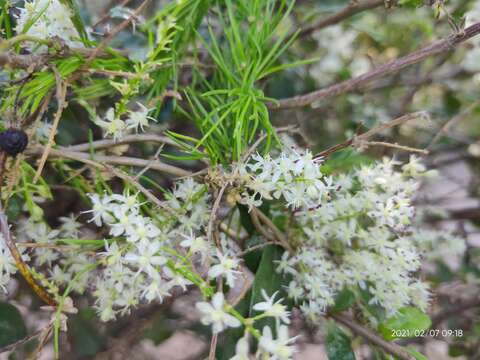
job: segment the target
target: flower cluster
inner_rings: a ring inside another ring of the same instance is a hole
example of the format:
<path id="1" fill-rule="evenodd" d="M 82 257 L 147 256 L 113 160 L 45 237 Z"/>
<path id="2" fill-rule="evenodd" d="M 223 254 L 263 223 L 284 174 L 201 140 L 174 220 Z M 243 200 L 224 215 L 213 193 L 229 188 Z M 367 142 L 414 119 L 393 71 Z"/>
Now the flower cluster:
<path id="1" fill-rule="evenodd" d="M 61 39 L 70 47 L 83 47 L 80 37 L 71 19 L 72 14 L 69 8 L 63 4 L 58 0 L 34 0 L 32 1 L 26 1 L 23 8 L 17 8 L 19 12 L 17 19 L 17 24 L 15 29 L 18 34 L 25 34 L 34 36 L 43 39 L 48 39 L 56 37 Z M 29 48 L 33 51 L 40 49 L 45 49 L 30 41 Z"/>
<path id="2" fill-rule="evenodd" d="M 194 274 L 193 263 L 199 260 L 203 263 L 207 258 L 212 265 L 208 274 L 210 278 L 224 275 L 230 286 L 233 286 L 238 262 L 235 258 L 219 251 L 214 251 L 215 247 L 205 241 L 202 235 L 209 218 L 208 195 L 204 186 L 189 178 L 178 183 L 165 202 L 165 208 L 153 215 L 145 216 L 142 211 L 142 205 L 135 195 L 106 194 L 102 196 L 95 194 L 89 195 L 92 201 L 91 220 L 98 226 L 107 225 L 112 238 L 105 242 L 105 250 L 101 253 L 103 269 L 97 278 L 95 287 L 96 305 L 102 320 L 107 321 L 114 318 L 117 313 L 124 313 L 140 302 L 160 301 L 169 296 L 175 287 L 183 290 L 195 280 L 197 286 L 203 286 L 202 279 Z"/>
<path id="3" fill-rule="evenodd" d="M 282 304 L 282 299 L 275 301 L 276 293 L 270 296 L 262 289 L 263 301 L 253 305 L 252 310 L 261 313 L 249 319 L 244 319 L 233 311 L 231 305 L 225 302 L 223 293 L 219 292 L 212 297 L 211 303 L 205 302 L 200 302 L 195 305 L 201 314 L 201 322 L 206 325 L 211 325 L 214 334 L 218 333 L 230 327 L 235 328 L 248 323 L 249 327 L 246 327 L 244 336 L 238 341 L 236 348 L 236 355 L 230 360 L 248 360 L 250 352 L 249 341 L 250 331 L 256 336 L 258 343 L 258 350 L 255 358 L 263 359 L 284 360 L 292 359 L 295 349 L 293 343 L 296 338 L 290 338 L 288 332 L 289 317 L 290 313 L 285 305 Z M 251 328 L 251 325 L 257 321 L 267 317 L 274 318 L 277 337 L 273 337 L 272 330 L 269 326 L 265 326 L 261 334 Z"/>
<path id="4" fill-rule="evenodd" d="M 156 299 L 162 301 L 164 297 L 170 296 L 170 292 L 175 285 L 184 288 L 191 282 L 176 273 L 175 268 L 176 259 L 162 249 L 171 246 L 168 232 L 156 225 L 150 217 L 142 216 L 141 207 L 136 195 L 123 195 L 117 194 L 100 196 L 94 193 L 90 197 L 93 204 L 91 220 L 98 226 L 105 224 L 110 228 L 109 233 L 113 238 L 105 242 L 105 251 L 101 252 L 104 268 L 96 281 L 94 294 L 97 300 L 95 304 L 103 321 L 107 321 L 114 318 L 117 312 L 125 313 L 142 300 L 150 302 Z"/>
<path id="5" fill-rule="evenodd" d="M 398 162 L 387 159 L 374 165 L 365 165 L 347 174 L 330 177 L 322 175 L 320 168 L 321 160 L 313 158 L 308 151 L 303 152 L 296 149 L 288 149 L 275 158 L 255 156 L 250 164 L 241 168 L 240 173 L 251 172 L 241 177 L 245 182 L 245 190 L 240 201 L 251 206 L 258 206 L 265 200 L 283 198 L 293 215 L 296 224 L 290 231 L 297 246 L 295 253 L 285 253 L 278 267 L 282 273 L 293 275 L 287 291 L 292 298 L 303 301 L 301 308 L 308 317 L 314 319 L 334 303 L 335 297 L 344 287 L 368 293 L 370 303 L 382 306 L 388 315 L 393 315 L 402 307 L 411 303 L 425 310 L 428 302 L 428 292 L 425 284 L 417 280 L 414 275 L 420 266 L 420 256 L 415 241 L 409 238 L 414 210 L 411 200 L 419 186 L 418 177 L 431 175 L 415 156 L 397 172 Z"/>
<path id="6" fill-rule="evenodd" d="M 17 232 L 17 248 L 23 249 L 22 242 L 35 242 L 36 246 L 33 250 L 33 256 L 35 266 L 47 266 L 49 274 L 48 279 L 58 286 L 66 286 L 70 284 L 75 291 L 83 294 L 89 282 L 89 275 L 75 279 L 77 281 L 72 281 L 76 274 L 94 263 L 94 259 L 81 251 L 80 245 L 70 245 L 66 248 L 58 247 L 59 243 L 68 244 L 71 239 L 81 242 L 81 238 L 85 235 L 81 228 L 82 224 L 78 222 L 75 216 L 71 215 L 58 218 L 61 224 L 58 228 L 53 229 L 45 222 L 41 220 L 30 218 L 21 220 Z"/>
<path id="7" fill-rule="evenodd" d="M 144 131 L 149 125 L 149 120 L 154 121 L 156 120 L 147 114 L 152 110 L 147 108 L 142 104 L 137 102 L 139 109 L 135 111 L 129 110 L 127 120 L 123 120 L 115 114 L 115 108 L 109 108 L 103 117 L 98 116 L 95 120 L 95 124 L 102 128 L 106 136 L 111 136 L 115 140 L 121 139 L 125 133 L 133 129 L 138 132 L 139 130 Z"/>
<path id="8" fill-rule="evenodd" d="M 273 158 L 269 155 L 264 156 L 254 155 L 251 163 L 238 165 L 237 170 L 246 189 L 241 194 L 239 202 L 250 207 L 259 207 L 264 200 L 283 199 L 291 209 L 308 208 L 316 206 L 321 202 L 328 199 L 329 191 L 334 189 L 331 177 L 324 176 L 320 170 L 321 159 L 314 159 L 312 153 L 308 151 L 302 152 L 292 149 L 287 152 L 282 152 L 277 158 Z"/>

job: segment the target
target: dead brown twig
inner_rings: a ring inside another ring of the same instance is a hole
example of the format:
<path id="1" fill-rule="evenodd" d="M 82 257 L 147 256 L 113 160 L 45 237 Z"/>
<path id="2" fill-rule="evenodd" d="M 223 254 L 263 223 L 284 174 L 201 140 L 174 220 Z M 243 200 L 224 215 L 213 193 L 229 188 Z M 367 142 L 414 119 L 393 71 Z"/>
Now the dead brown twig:
<path id="1" fill-rule="evenodd" d="M 323 88 L 307 94 L 280 100 L 278 102 L 269 104 L 269 108 L 274 109 L 281 109 L 301 107 L 312 103 L 339 95 L 359 88 L 379 78 L 396 73 L 402 69 L 409 66 L 422 61 L 428 57 L 440 54 L 451 50 L 459 44 L 479 34 L 480 32 L 480 22 L 478 22 L 460 32 L 456 32 L 445 38 L 437 41 L 405 56 L 391 61 L 357 77 Z"/>
<path id="2" fill-rule="evenodd" d="M 169 138 L 165 136 L 154 134 L 134 134 L 130 135 L 127 135 L 117 140 L 110 139 L 106 139 L 98 140 L 87 143 L 78 144 L 65 147 L 65 149 L 69 151 L 82 152 L 86 152 L 92 150 L 105 149 L 131 143 L 143 143 L 147 142 L 158 143 L 177 147 L 179 145 Z"/>
<path id="3" fill-rule="evenodd" d="M 475 101 L 462 111 L 460 112 L 445 123 L 440 129 L 425 149 L 431 149 L 441 138 L 447 134 L 452 127 L 460 122 L 480 105 L 480 101 Z"/>
<path id="4" fill-rule="evenodd" d="M 41 299 L 47 304 L 52 306 L 56 306 L 57 304 L 56 300 L 34 279 L 30 270 L 27 264 L 23 261 L 22 256 L 19 251 L 11 235 L 9 227 L 7 218 L 3 211 L 3 209 L 0 204 L 0 232 L 15 262 L 15 264 L 19 272 L 25 280 L 37 295 Z"/>
<path id="5" fill-rule="evenodd" d="M 291 253 L 294 252 L 287 238 L 267 216 L 260 210 L 256 208 L 252 208 L 250 211 L 250 215 L 253 223 L 257 230 L 268 240 L 276 243 L 280 245 Z M 267 232 L 264 228 L 264 226 L 270 230 L 271 234 Z"/>
<path id="6" fill-rule="evenodd" d="M 190 171 L 158 161 L 159 160 L 151 162 L 151 160 L 123 156 L 103 155 L 98 155 L 96 154 L 92 156 L 89 154 L 84 152 L 70 151 L 66 148 L 59 147 L 61 148 L 50 150 L 50 157 L 55 158 L 64 158 L 84 162 L 90 159 L 97 163 L 103 163 L 115 165 L 123 165 L 143 168 L 148 166 L 153 170 L 166 173 L 171 175 L 180 177 L 185 176 L 191 176 L 192 174 Z M 25 152 L 26 155 L 35 156 L 43 153 L 44 146 L 39 145 L 28 149 Z"/>
<path id="7" fill-rule="evenodd" d="M 315 31 L 322 29 L 326 27 L 340 23 L 342 21 L 363 11 L 373 9 L 382 5 L 385 4 L 385 0 L 363 0 L 365 1 L 352 0 L 349 4 L 339 11 L 325 18 L 318 21 L 311 25 L 304 28 L 299 32 L 298 37 L 304 37 L 309 35 Z"/>
<path id="8" fill-rule="evenodd" d="M 84 67 L 88 67 L 88 66 L 97 56 L 100 52 L 104 50 L 111 41 L 116 34 L 128 27 L 130 23 L 136 19 L 139 14 L 143 11 L 150 1 L 151 0 L 145 0 L 128 18 L 114 28 L 101 42 L 88 58 Z"/>
<path id="9" fill-rule="evenodd" d="M 403 150 L 425 153 L 429 153 L 426 150 L 407 147 L 401 145 L 382 142 L 369 142 L 368 139 L 377 134 L 383 131 L 403 124 L 410 121 L 419 119 L 428 120 L 429 116 L 427 112 L 422 111 L 404 115 L 383 124 L 382 124 L 359 135 L 357 135 L 339 144 L 333 146 L 315 155 L 316 158 L 326 157 L 337 151 L 351 146 L 358 147 L 373 145 L 379 145 L 392 147 Z"/>
<path id="10" fill-rule="evenodd" d="M 0 354 L 6 352 L 11 351 L 24 344 L 42 335 L 46 332 L 51 330 L 52 326 L 50 322 L 48 325 L 21 339 L 13 343 L 8 345 L 1 348 L 0 349 Z"/>

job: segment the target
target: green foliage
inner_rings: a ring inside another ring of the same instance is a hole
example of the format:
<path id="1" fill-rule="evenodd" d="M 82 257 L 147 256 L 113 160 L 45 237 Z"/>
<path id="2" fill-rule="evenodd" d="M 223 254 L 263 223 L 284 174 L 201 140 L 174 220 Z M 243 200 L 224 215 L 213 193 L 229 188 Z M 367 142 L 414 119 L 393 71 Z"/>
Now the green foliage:
<path id="1" fill-rule="evenodd" d="M 397 315 L 389 318 L 379 325 L 379 331 L 385 339 L 391 340 L 402 337 L 414 337 L 421 334 L 421 331 L 428 329 L 431 325 L 431 320 L 429 316 L 418 309 L 414 307 L 405 307 L 400 309 Z"/>
<path id="2" fill-rule="evenodd" d="M 398 5 L 402 6 L 411 7 L 413 8 L 418 7 L 424 5 L 424 0 L 399 0 L 398 3 Z"/>
<path id="3" fill-rule="evenodd" d="M 160 46 L 164 40 L 162 37 L 167 29 L 165 27 L 165 21 L 170 21 L 175 23 L 175 31 L 169 37 L 171 63 L 165 64 L 163 68 L 153 72 L 151 76 L 153 83 L 148 92 L 148 99 L 154 99 L 161 96 L 170 81 L 174 80 L 174 87 L 177 88 L 177 80 L 174 78 L 177 73 L 178 62 L 182 57 L 187 46 L 195 37 L 198 28 L 209 8 L 211 0 L 192 0 L 194 1 L 171 2 L 160 11 L 150 20 L 143 27 L 147 32 L 150 44 L 153 49 L 154 60 L 164 56 L 165 52 L 160 49 Z M 161 101 L 157 105 L 157 115 L 160 110 Z M 156 26 L 152 31 L 152 25 Z"/>
<path id="4" fill-rule="evenodd" d="M 349 289 L 348 288 L 344 288 L 340 293 L 338 293 L 335 299 L 335 304 L 329 310 L 333 313 L 338 313 L 346 310 L 352 306 L 355 302 L 356 298 L 355 297 L 355 293 Z"/>
<path id="5" fill-rule="evenodd" d="M 352 349 L 351 345 L 351 341 L 347 334 L 344 333 L 340 328 L 336 326 L 332 323 L 329 323 L 325 342 L 328 358 L 331 360 L 355 360 L 355 355 Z"/>
<path id="6" fill-rule="evenodd" d="M 289 47 L 295 39 L 283 26 L 292 9 L 294 2 L 268 0 L 261 2 L 242 1 L 234 2 L 226 0 L 224 6 L 218 5 L 217 12 L 218 20 L 224 35 L 218 39 L 215 28 L 209 27 L 209 38 L 201 38 L 216 66 L 211 79 L 203 79 L 204 92 L 200 93 L 192 88 L 187 90 L 186 95 L 193 113 L 191 117 L 203 136 L 195 142 L 195 150 L 203 146 L 213 164 L 221 163 L 225 164 L 233 160 L 238 160 L 260 131 L 266 134 L 266 152 L 269 148 L 271 143 L 276 137 L 271 124 L 266 103 L 274 101 L 265 96 L 259 84 L 266 76 L 276 72 L 308 61 L 285 65 L 278 64 L 279 58 Z"/>
<path id="7" fill-rule="evenodd" d="M 405 350 L 409 353 L 417 360 L 428 360 L 428 358 L 419 352 L 419 351 L 412 347 L 406 347 Z"/>
<path id="8" fill-rule="evenodd" d="M 20 313 L 16 307 L 8 303 L 4 302 L 0 302 L 0 347 L 3 347 L 13 343 L 23 338 L 27 335 L 26 327 L 23 319 Z"/>

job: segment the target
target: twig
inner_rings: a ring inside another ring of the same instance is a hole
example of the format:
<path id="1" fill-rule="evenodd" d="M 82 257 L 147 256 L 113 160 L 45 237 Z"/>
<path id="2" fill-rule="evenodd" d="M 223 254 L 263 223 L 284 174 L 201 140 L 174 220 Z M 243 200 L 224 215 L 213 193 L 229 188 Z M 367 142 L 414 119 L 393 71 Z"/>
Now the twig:
<path id="1" fill-rule="evenodd" d="M 28 267 L 23 260 L 21 255 L 11 235 L 9 227 L 7 218 L 3 211 L 3 209 L 0 205 L 0 232 L 2 235 L 5 243 L 9 249 L 10 253 L 15 261 L 15 264 L 18 270 L 23 277 L 36 294 L 47 304 L 52 306 L 56 306 L 58 304 L 55 300 L 33 277 Z"/>
<path id="2" fill-rule="evenodd" d="M 373 332 L 367 328 L 357 323 L 352 319 L 340 314 L 329 314 L 329 316 L 350 329 L 351 330 L 358 335 L 364 338 L 373 344 L 380 347 L 385 351 L 390 354 L 402 360 L 415 360 L 415 357 L 411 355 L 403 348 L 395 343 L 389 342 L 383 339 L 378 336 Z"/>
<path id="3" fill-rule="evenodd" d="M 27 336 L 26 337 L 4 347 L 0 348 L 0 354 L 9 351 L 16 349 L 17 347 L 22 345 L 39 336 L 45 331 L 53 326 L 49 323 L 46 327 L 42 328 Z"/>
<path id="4" fill-rule="evenodd" d="M 52 157 L 65 158 L 81 162 L 101 170 L 107 171 L 133 185 L 151 201 L 158 206 L 168 211 L 172 212 L 172 210 L 158 199 L 137 181 L 132 177 L 108 165 L 109 161 L 108 156 L 102 157 L 97 156 L 92 159 L 88 154 L 77 152 L 71 152 L 52 149 L 51 152 Z M 37 153 L 41 153 L 41 146 L 40 149 L 32 148 L 28 153 L 31 155 Z M 133 159 L 139 161 L 130 163 L 124 165 L 140 166 L 142 159 L 135 159 Z M 166 168 L 163 166 L 169 166 L 166 164 L 161 164 L 162 171 L 171 169 Z M 183 169 L 175 168 L 175 172 Z M 144 161 L 142 167 L 147 163 Z M 133 158 L 124 158 L 128 160 Z"/>
<path id="5" fill-rule="evenodd" d="M 111 41 L 116 34 L 128 27 L 131 22 L 135 20 L 135 19 L 143 10 L 149 2 L 151 0 L 145 0 L 128 18 L 114 28 L 101 42 L 88 58 L 85 65 L 88 66 L 97 56 L 97 54 L 104 50 Z"/>
<path id="6" fill-rule="evenodd" d="M 248 234 L 244 235 L 245 236 L 240 236 L 236 231 L 232 229 L 226 224 L 222 222 L 222 223 L 219 224 L 219 230 L 225 234 L 229 237 L 235 240 L 240 243 L 244 241 L 249 237 Z"/>
<path id="7" fill-rule="evenodd" d="M 141 143 L 147 142 L 160 143 L 177 147 L 179 145 L 169 138 L 168 137 L 154 134 L 134 134 L 130 135 L 127 135 L 116 141 L 112 139 L 105 139 L 89 142 L 91 143 L 84 143 L 65 147 L 65 149 L 69 151 L 86 152 L 92 149 L 103 149 L 117 146 L 125 144 L 140 142 Z"/>
<path id="8" fill-rule="evenodd" d="M 95 28 L 106 20 L 110 18 L 110 10 L 107 10 L 100 19 L 99 19 L 92 25 L 92 29 L 94 29 Z M 119 4 L 115 6 L 123 7 L 127 5 L 131 0 L 124 0 Z"/>
<path id="9" fill-rule="evenodd" d="M 10 51 L 6 52 L 0 52 L 0 67 L 6 67 L 22 69 L 27 69 L 30 71 L 34 71 L 39 70 L 47 64 L 51 59 L 64 58 L 71 56 L 75 54 L 83 56 L 91 56 L 96 49 L 80 48 L 66 48 L 62 45 L 62 51 L 54 54 L 18 54 Z M 96 57 L 111 57 L 110 53 L 103 51 L 96 53 Z"/>
<path id="10" fill-rule="evenodd" d="M 220 205 L 223 195 L 225 191 L 228 186 L 228 183 L 224 183 L 226 184 L 223 184 L 219 191 L 214 203 L 211 211 L 207 228 L 207 238 L 210 243 L 212 243 L 213 226 L 216 218 L 216 214 Z M 218 248 L 220 244 L 217 244 Z"/>
<path id="11" fill-rule="evenodd" d="M 150 200 L 154 204 L 172 214 L 176 215 L 176 213 L 168 206 L 163 202 L 162 202 L 149 191 L 149 190 L 142 186 L 139 182 L 129 175 L 113 167 L 104 164 L 105 169 L 113 174 L 117 177 L 131 184 L 135 187 Z"/>
<path id="12" fill-rule="evenodd" d="M 396 144 L 398 143 L 393 143 L 374 141 L 365 141 L 359 143 L 359 147 L 378 146 L 388 147 L 392 148 L 409 152 L 414 152 L 426 155 L 427 154 L 429 154 L 429 151 L 424 149 L 415 148 L 407 146 Z"/>
<path id="13" fill-rule="evenodd" d="M 279 244 L 287 250 L 292 253 L 293 249 L 289 243 L 287 238 L 276 226 L 262 211 L 256 208 L 252 208 L 250 212 L 252 221 L 257 229 L 261 231 L 262 235 L 266 236 L 268 240 L 272 241 L 272 240 Z M 267 232 L 266 233 L 260 223 L 261 222 L 268 228 L 272 231 L 273 235 L 273 239 Z"/>
<path id="14" fill-rule="evenodd" d="M 354 15 L 369 9 L 373 9 L 380 6 L 386 2 L 383 0 L 367 0 L 363 1 L 353 0 L 350 3 L 338 12 L 331 15 L 311 25 L 306 27 L 299 32 L 298 37 L 304 37 L 309 35 L 313 32 L 329 26 L 337 24 L 342 21 Z"/>
<path id="15" fill-rule="evenodd" d="M 90 159 L 97 163 L 101 163 L 130 166 L 143 168 L 150 164 L 150 170 L 151 169 L 176 176 L 192 176 L 191 172 L 174 166 L 157 161 L 150 163 L 150 160 L 122 156 L 92 155 L 82 152 L 69 151 L 64 148 L 60 147 L 57 149 L 51 149 L 50 153 L 50 157 L 57 158 L 66 158 L 83 162 Z M 28 150 L 24 153 L 27 155 L 37 155 L 43 153 L 43 146 L 39 145 Z"/>
<path id="16" fill-rule="evenodd" d="M 437 41 L 403 57 L 393 60 L 370 71 L 362 75 L 327 87 L 307 94 L 281 100 L 275 103 L 270 103 L 268 108 L 275 109 L 282 109 L 300 107 L 322 100 L 342 94 L 349 91 L 355 90 L 369 83 L 374 80 L 397 72 L 404 68 L 419 62 L 431 56 L 452 50 L 455 46 L 475 36 L 480 33 L 480 21 L 467 28 L 462 33 L 454 33 L 443 39 Z"/>
<path id="17" fill-rule="evenodd" d="M 442 127 L 434 137 L 426 148 L 427 149 L 431 149 L 440 139 L 443 136 L 449 131 L 452 126 L 460 122 L 461 121 L 474 110 L 480 105 L 480 101 L 475 101 L 462 111 L 445 123 Z"/>
<path id="18" fill-rule="evenodd" d="M 421 111 L 416 113 L 407 114 L 382 124 L 359 135 L 357 135 L 339 144 L 333 146 L 315 155 L 315 158 L 326 157 L 335 152 L 342 149 L 346 148 L 350 146 L 360 146 L 364 143 L 371 137 L 387 129 L 404 124 L 405 123 L 412 120 L 424 119 L 428 120 L 429 116 L 427 112 Z M 375 145 L 375 142 L 372 142 L 372 145 Z M 385 146 L 384 142 L 381 144 Z"/>
<path id="19" fill-rule="evenodd" d="M 218 334 L 213 334 L 211 340 L 209 354 L 208 360 L 215 360 L 216 358 L 216 351 L 218 336 Z"/>
<path id="20" fill-rule="evenodd" d="M 44 167 L 54 142 L 54 140 L 61 117 L 62 114 L 67 105 L 66 100 L 66 94 L 68 85 L 67 82 L 62 80 L 61 75 L 56 67 L 52 65 L 52 69 L 55 75 L 57 88 L 56 89 L 57 106 L 58 106 L 49 135 L 48 140 L 41 157 L 32 183 L 36 183 L 41 175 L 42 171 Z"/>
<path id="21" fill-rule="evenodd" d="M 255 228 L 262 236 L 270 242 L 277 244 L 278 243 L 274 235 L 266 231 L 260 222 L 257 212 L 252 209 L 252 211 L 250 211 L 250 217 Z"/>
<path id="22" fill-rule="evenodd" d="M 262 248 L 270 245 L 274 245 L 277 243 L 273 242 L 267 242 L 259 244 L 258 244 L 247 248 L 241 252 L 236 254 L 236 256 L 241 257 L 242 257 L 248 253 Z"/>
<path id="23" fill-rule="evenodd" d="M 146 172 L 151 168 L 152 164 L 156 161 L 158 161 L 158 158 L 163 149 L 163 145 L 164 144 L 160 145 L 154 155 L 150 160 L 148 164 L 136 174 L 134 178 L 136 181 Z"/>

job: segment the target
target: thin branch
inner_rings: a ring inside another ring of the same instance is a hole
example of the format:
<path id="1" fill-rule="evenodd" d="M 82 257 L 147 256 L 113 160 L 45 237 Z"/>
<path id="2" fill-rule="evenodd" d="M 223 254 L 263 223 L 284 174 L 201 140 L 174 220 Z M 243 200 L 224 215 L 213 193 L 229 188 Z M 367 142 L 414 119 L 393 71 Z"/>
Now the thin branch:
<path id="1" fill-rule="evenodd" d="M 139 6 L 133 11 L 129 17 L 117 26 L 106 36 L 92 53 L 86 61 L 86 65 L 89 65 L 97 56 L 101 51 L 103 51 L 115 36 L 117 34 L 129 26 L 130 23 L 136 19 L 150 1 L 151 0 L 146 0 Z"/>
<path id="2" fill-rule="evenodd" d="M 359 148 L 363 148 L 371 146 L 380 146 L 392 148 L 408 152 L 414 152 L 419 153 L 425 155 L 429 154 L 428 150 L 411 147 L 397 144 L 398 143 L 392 143 L 376 141 L 367 141 L 359 143 Z"/>
<path id="3" fill-rule="evenodd" d="M 346 19 L 350 17 L 366 10 L 373 9 L 380 6 L 386 2 L 383 0 L 364 0 L 366 1 L 351 0 L 349 4 L 339 11 L 311 25 L 306 27 L 300 31 L 298 37 L 304 37 L 309 35 L 315 31 L 322 29 L 329 26 L 337 24 Z"/>
<path id="4" fill-rule="evenodd" d="M 372 70 L 362 75 L 327 87 L 307 94 L 281 100 L 275 103 L 269 103 L 270 109 L 281 109 L 301 107 L 318 101 L 327 99 L 359 88 L 379 78 L 396 73 L 404 68 L 422 61 L 431 56 L 440 54 L 451 50 L 457 45 L 475 36 L 480 33 L 480 21 L 458 33 L 454 33 L 429 45 L 405 56 L 391 61 Z"/>
<path id="5" fill-rule="evenodd" d="M 112 173 L 117 177 L 131 184 L 149 199 L 154 204 L 172 213 L 172 210 L 158 199 L 137 181 L 132 177 L 113 167 L 108 165 L 108 155 L 99 159 L 98 157 L 91 158 L 88 154 L 83 153 L 62 151 L 54 149 L 52 149 L 51 152 L 52 157 L 66 158 L 84 163 L 98 169 Z M 35 153 L 31 151 L 36 149 L 35 148 L 30 150 L 30 155 Z M 41 146 L 39 151 L 37 149 L 37 153 L 41 153 Z M 176 171 L 180 170 L 185 171 L 175 167 Z M 124 158 L 128 160 L 133 158 Z M 133 159 L 136 160 L 141 161 L 141 159 Z M 140 164 L 136 164 L 135 166 L 140 166 Z M 131 164 L 123 164 L 126 165 L 133 165 Z"/>
<path id="6" fill-rule="evenodd" d="M 216 219 L 216 215 L 221 203 L 222 198 L 224 193 L 228 186 L 228 183 L 224 183 L 226 184 L 223 184 L 219 191 L 212 208 L 209 219 L 207 230 L 207 238 L 212 244 L 213 236 L 213 231 L 214 223 Z M 218 248 L 219 246 L 220 248 L 220 244 L 216 244 Z"/>
<path id="7" fill-rule="evenodd" d="M 6 67 L 18 69 L 27 69 L 30 71 L 34 71 L 39 70 L 47 64 L 52 59 L 65 58 L 77 54 L 86 57 L 92 55 L 95 49 L 81 48 L 68 48 L 62 45 L 62 51 L 52 54 L 20 54 L 10 51 L 0 52 L 0 67 Z M 97 57 L 111 57 L 111 54 L 105 51 L 101 51 L 95 55 Z"/>
<path id="8" fill-rule="evenodd" d="M 427 147 L 427 149 L 431 149 L 440 139 L 441 137 L 446 135 L 452 127 L 460 122 L 480 105 L 480 101 L 475 101 L 462 111 L 445 123 L 431 141 Z"/>
<path id="9" fill-rule="evenodd" d="M 357 135 L 339 144 L 337 144 L 315 155 L 315 158 L 326 157 L 337 151 L 351 146 L 360 147 L 362 144 L 367 143 L 368 139 L 377 134 L 387 129 L 401 125 L 409 121 L 421 119 L 425 120 L 429 120 L 429 116 L 427 112 L 422 111 L 404 115 L 390 121 L 382 124 L 359 135 Z M 371 142 L 370 145 L 379 145 L 379 142 Z M 405 146 L 402 150 L 411 150 L 414 148 L 409 148 L 405 149 Z M 385 146 L 385 143 L 381 143 L 381 144 Z M 399 145 L 394 147 L 398 147 Z"/>
<path id="10" fill-rule="evenodd" d="M 117 165 L 123 165 L 143 168 L 150 165 L 150 169 L 180 177 L 183 176 L 191 176 L 192 172 L 158 161 L 150 162 L 152 160 L 135 158 L 134 157 L 98 155 L 96 154 L 92 156 L 88 153 L 82 152 L 69 151 L 65 148 L 61 147 L 57 149 L 51 149 L 50 153 L 50 157 L 57 158 L 65 158 L 83 162 L 87 162 L 84 160 L 92 160 L 97 163 L 103 163 Z M 39 145 L 25 151 L 25 155 L 38 155 L 43 153 L 44 147 Z"/>
<path id="11" fill-rule="evenodd" d="M 4 241 L 8 248 L 15 262 L 15 264 L 19 272 L 32 289 L 38 296 L 42 300 L 47 304 L 52 306 L 56 306 L 57 304 L 56 300 L 34 279 L 30 270 L 27 264 L 23 261 L 22 256 L 16 246 L 15 242 L 12 237 L 9 227 L 7 218 L 3 211 L 2 207 L 0 205 L 0 232 L 3 237 Z"/>
<path id="12" fill-rule="evenodd" d="M 110 18 L 110 9 L 104 12 L 104 14 L 91 26 L 93 30 L 94 29 L 99 25 Z M 124 0 L 119 4 L 115 6 L 121 7 L 124 7 L 128 5 L 128 3 L 132 0 Z"/>
<path id="13" fill-rule="evenodd" d="M 0 354 L 9 351 L 11 351 L 35 338 L 43 334 L 44 332 L 52 327 L 53 326 L 49 323 L 46 327 L 42 328 L 27 336 L 26 337 L 6 346 L 0 348 Z"/>
<path id="14" fill-rule="evenodd" d="M 242 243 L 244 241 L 249 237 L 248 234 L 246 234 L 242 236 L 232 229 L 226 224 L 222 222 L 222 223 L 219 224 L 219 230 L 223 233 L 225 234 L 232 239 L 233 239 L 238 242 Z"/>
<path id="15" fill-rule="evenodd" d="M 386 352 L 402 360 L 415 360 L 415 357 L 407 352 L 404 348 L 392 342 L 387 341 L 377 335 L 369 329 L 359 324 L 352 319 L 344 315 L 338 314 L 329 314 L 329 316 L 345 326 L 358 335 L 364 338 L 376 346 L 380 347 Z"/>
<path id="16" fill-rule="evenodd" d="M 266 233 L 265 230 L 261 230 L 259 229 L 263 229 L 260 222 L 264 224 L 273 234 L 273 241 L 275 241 L 291 253 L 294 251 L 289 243 L 287 238 L 268 217 L 260 210 L 256 208 L 252 208 L 250 212 L 253 224 L 256 228 L 261 231 L 262 235 L 264 235 L 268 240 L 272 241 L 272 236 L 269 235 L 265 236 Z"/>
<path id="17" fill-rule="evenodd" d="M 165 204 L 167 203 L 162 202 L 147 189 L 141 185 L 138 181 L 129 175 L 113 167 L 104 164 L 105 169 L 113 174 L 117 177 L 131 184 L 139 190 L 143 194 L 153 203 L 159 207 L 174 215 L 178 215 L 170 207 Z"/>
<path id="18" fill-rule="evenodd" d="M 109 139 L 105 139 L 89 142 L 91 143 L 84 143 L 65 147 L 65 149 L 69 151 L 82 152 L 87 152 L 93 149 L 98 150 L 117 146 L 127 144 L 140 142 L 141 143 L 148 142 L 159 143 L 173 146 L 177 147 L 179 145 L 169 138 L 165 136 L 153 134 L 133 134 L 131 135 L 127 135 L 118 140 Z"/>
<path id="19" fill-rule="evenodd" d="M 68 85 L 66 81 L 62 80 L 61 75 L 56 67 L 53 66 L 52 69 L 55 75 L 56 83 L 56 88 L 57 110 L 55 114 L 52 127 L 49 134 L 48 140 L 41 157 L 38 165 L 37 170 L 34 176 L 33 183 L 36 183 L 41 175 L 42 171 L 44 167 L 54 142 L 55 137 L 60 120 L 64 110 L 67 106 L 66 98 Z"/>
<path id="20" fill-rule="evenodd" d="M 218 334 L 214 333 L 211 339 L 209 354 L 208 360 L 215 360 L 216 356 L 216 351 L 218 336 Z"/>
<path id="21" fill-rule="evenodd" d="M 265 239 L 269 242 L 277 244 L 278 243 L 274 235 L 266 231 L 260 222 L 257 212 L 252 209 L 252 211 L 250 211 L 250 217 L 255 228 Z"/>

